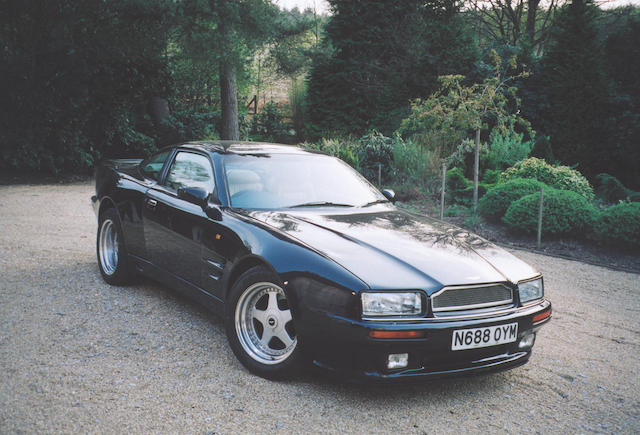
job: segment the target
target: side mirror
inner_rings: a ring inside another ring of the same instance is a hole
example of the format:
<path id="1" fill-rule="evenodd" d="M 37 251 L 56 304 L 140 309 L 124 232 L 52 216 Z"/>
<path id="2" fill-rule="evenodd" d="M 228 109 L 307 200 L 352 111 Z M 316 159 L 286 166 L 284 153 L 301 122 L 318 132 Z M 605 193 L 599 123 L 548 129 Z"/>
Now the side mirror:
<path id="1" fill-rule="evenodd" d="M 197 205 L 205 209 L 208 203 L 209 193 L 204 189 L 196 187 L 180 187 L 177 192 L 178 198 L 182 199 L 189 202 Z"/>
<path id="2" fill-rule="evenodd" d="M 390 201 L 393 203 L 395 203 L 395 192 L 391 189 L 384 189 L 383 191 L 382 189 L 382 194 Z"/>

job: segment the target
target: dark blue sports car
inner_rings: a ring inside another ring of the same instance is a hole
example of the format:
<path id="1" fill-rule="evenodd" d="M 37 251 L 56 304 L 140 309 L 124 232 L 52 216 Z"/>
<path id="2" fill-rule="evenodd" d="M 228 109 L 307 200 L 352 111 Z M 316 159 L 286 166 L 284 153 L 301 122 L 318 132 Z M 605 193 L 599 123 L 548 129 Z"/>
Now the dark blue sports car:
<path id="1" fill-rule="evenodd" d="M 379 191 L 340 159 L 290 146 L 220 141 L 192 143 L 166 148 L 143 160 L 110 160 L 97 167 L 96 194 L 92 199 L 98 219 L 97 254 L 101 274 L 109 284 L 123 284 L 139 273 L 178 289 L 225 318 L 226 335 L 237 358 L 252 372 L 271 379 L 289 376 L 305 361 L 354 379 L 413 379 L 508 369 L 525 363 L 530 357 L 537 330 L 551 318 L 551 303 L 545 299 L 542 275 L 512 255 L 465 230 L 394 207 L 392 190 Z"/>

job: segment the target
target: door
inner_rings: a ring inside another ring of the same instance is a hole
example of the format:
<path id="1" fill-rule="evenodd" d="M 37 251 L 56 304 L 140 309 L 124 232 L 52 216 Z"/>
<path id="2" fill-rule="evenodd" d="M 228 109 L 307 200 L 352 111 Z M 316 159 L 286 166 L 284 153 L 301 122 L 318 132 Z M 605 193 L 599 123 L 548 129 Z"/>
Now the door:
<path id="1" fill-rule="evenodd" d="M 205 155 L 190 151 L 182 150 L 177 152 L 164 180 L 148 190 L 144 200 L 143 213 L 145 240 L 148 254 L 152 263 L 161 268 L 198 287 L 203 287 L 202 276 L 203 263 L 202 252 L 202 241 L 205 229 L 211 222 L 201 206 L 178 197 L 178 189 L 182 187 L 195 187 L 204 189 L 210 195 L 215 194 L 215 186 L 213 170 L 210 159 Z"/>

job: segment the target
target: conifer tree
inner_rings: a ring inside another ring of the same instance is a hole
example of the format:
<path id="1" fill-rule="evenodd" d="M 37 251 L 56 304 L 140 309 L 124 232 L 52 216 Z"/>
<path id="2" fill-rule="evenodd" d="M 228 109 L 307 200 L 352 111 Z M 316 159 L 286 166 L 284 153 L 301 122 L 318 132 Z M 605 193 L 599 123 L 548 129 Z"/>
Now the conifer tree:
<path id="1" fill-rule="evenodd" d="M 607 138 L 606 114 L 610 103 L 607 78 L 602 64 L 603 54 L 597 20 L 599 9 L 589 0 L 574 0 L 560 12 L 556 20 L 550 46 L 542 60 L 541 73 L 537 80 L 537 91 L 546 96 L 547 106 L 542 116 L 545 127 L 543 131 L 550 136 L 554 156 L 567 165 L 578 164 L 578 170 L 590 176 L 595 175 L 606 162 L 608 153 L 606 148 Z"/>
<path id="2" fill-rule="evenodd" d="M 357 134 L 375 127 L 387 134 L 396 129 L 402 119 L 408 112 L 410 98 L 427 97 L 437 86 L 437 76 L 454 73 L 467 74 L 473 66 L 476 51 L 469 35 L 464 31 L 457 0 L 330 0 L 332 14 L 326 27 L 325 54 L 316 57 L 310 74 L 309 85 L 308 112 L 317 134 L 335 130 Z"/>

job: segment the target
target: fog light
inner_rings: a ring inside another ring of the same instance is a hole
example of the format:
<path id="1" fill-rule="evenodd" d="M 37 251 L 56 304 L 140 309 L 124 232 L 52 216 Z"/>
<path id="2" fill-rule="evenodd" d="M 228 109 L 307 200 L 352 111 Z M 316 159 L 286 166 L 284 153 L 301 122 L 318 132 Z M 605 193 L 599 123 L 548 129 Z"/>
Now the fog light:
<path id="1" fill-rule="evenodd" d="M 522 349 L 527 349 L 532 347 L 534 343 L 535 339 L 535 334 L 531 332 L 527 333 L 526 333 L 520 341 L 519 344 L 519 348 Z"/>
<path id="2" fill-rule="evenodd" d="M 387 365 L 388 369 L 393 369 L 404 368 L 408 366 L 408 353 L 403 353 L 401 354 L 389 354 L 388 359 Z"/>

